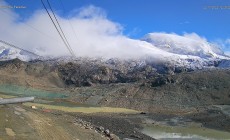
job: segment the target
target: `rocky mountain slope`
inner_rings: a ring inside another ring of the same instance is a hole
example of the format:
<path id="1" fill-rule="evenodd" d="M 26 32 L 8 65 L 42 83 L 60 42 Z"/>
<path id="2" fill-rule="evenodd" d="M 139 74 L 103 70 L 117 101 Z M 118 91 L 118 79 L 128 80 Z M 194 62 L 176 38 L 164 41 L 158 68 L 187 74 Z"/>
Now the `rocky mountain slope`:
<path id="1" fill-rule="evenodd" d="M 80 58 L 62 57 L 49 59 L 47 58 L 38 59 L 30 54 L 23 52 L 23 50 L 1 46 L 0 49 L 0 84 L 6 84 L 15 85 L 59 92 L 68 92 L 70 100 L 89 104 L 129 108 L 134 109 L 147 111 L 162 110 L 192 110 L 199 106 L 206 106 L 216 104 L 229 104 L 230 96 L 229 92 L 230 84 L 230 58 L 226 55 L 217 47 L 203 39 L 192 36 L 181 36 L 169 34 L 153 33 L 147 35 L 140 41 L 140 45 L 150 52 L 143 57 L 134 59 L 104 58 L 78 57 Z"/>
<path id="2" fill-rule="evenodd" d="M 80 59 L 73 62 L 42 61 L 24 62 L 18 59 L 0 62 L 0 78 L 1 84 L 10 84 L 36 88 L 55 91 L 59 92 L 64 90 L 69 93 L 71 101 L 100 105 L 131 108 L 139 110 L 152 111 L 156 109 L 168 110 L 172 109 L 174 110 L 193 109 L 197 106 L 205 106 L 215 104 L 229 104 L 230 96 L 229 92 L 230 90 L 230 70 L 217 68 L 187 72 L 186 69 L 180 69 L 168 67 L 163 68 L 149 63 L 136 62 L 112 60 L 108 61 L 90 60 Z"/>

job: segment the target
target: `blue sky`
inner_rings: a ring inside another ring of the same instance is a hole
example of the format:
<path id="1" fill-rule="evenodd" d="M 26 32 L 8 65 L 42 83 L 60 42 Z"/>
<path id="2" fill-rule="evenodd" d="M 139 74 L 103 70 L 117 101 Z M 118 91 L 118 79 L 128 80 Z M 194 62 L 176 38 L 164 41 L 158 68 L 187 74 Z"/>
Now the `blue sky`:
<path id="1" fill-rule="evenodd" d="M 107 25 L 107 20 L 112 22 L 101 30 L 112 30 L 119 31 L 119 28 L 114 24 L 117 23 L 123 27 L 122 34 L 127 37 L 134 39 L 139 39 L 148 33 L 155 32 L 174 33 L 182 36 L 187 33 L 194 33 L 206 39 L 210 42 L 218 43 L 226 53 L 230 54 L 230 5 L 230 0 L 65 0 L 49 0 L 56 13 L 64 19 L 69 18 L 73 13 L 77 15 L 81 10 L 89 8 L 91 6 L 102 9 L 106 14 L 107 16 L 102 23 Z M 32 19 L 36 20 L 40 17 L 34 13 L 37 11 L 44 9 L 40 0 L 5 0 L 10 6 L 23 6 L 27 7 L 22 9 L 12 8 L 11 10 L 20 15 L 17 21 L 18 23 L 22 22 L 26 23 Z M 52 23 L 49 20 L 46 14 L 47 19 L 45 19 L 48 24 L 46 28 L 50 28 Z M 37 21 L 37 23 L 33 23 L 40 31 L 39 25 L 44 21 Z M 65 9 L 64 10 L 61 4 L 62 2 Z M 33 18 L 34 14 L 38 18 Z M 88 27 L 92 27 L 90 23 Z M 100 12 L 97 16 L 101 14 Z"/>
<path id="2" fill-rule="evenodd" d="M 221 39 L 225 39 L 230 38 L 230 7 L 223 9 L 220 7 L 217 10 L 207 6 L 226 6 L 230 6 L 230 0 L 65 0 L 67 1 L 62 0 L 63 5 L 64 3 L 65 11 L 62 7 L 59 0 L 50 0 L 50 1 L 54 8 L 56 10 L 63 16 L 67 15 L 72 11 L 84 6 L 93 5 L 101 8 L 105 10 L 109 19 L 120 24 L 124 27 L 124 33 L 132 38 L 140 38 L 147 33 L 152 32 L 165 32 L 169 33 L 173 32 L 178 34 L 182 34 L 185 32 L 189 33 L 194 32 L 210 40 Z M 6 0 L 11 5 L 22 5 L 28 7 L 25 9 L 13 9 L 18 13 L 20 13 L 21 17 L 25 18 L 31 15 L 35 10 L 43 8 L 41 4 L 40 0 Z"/>

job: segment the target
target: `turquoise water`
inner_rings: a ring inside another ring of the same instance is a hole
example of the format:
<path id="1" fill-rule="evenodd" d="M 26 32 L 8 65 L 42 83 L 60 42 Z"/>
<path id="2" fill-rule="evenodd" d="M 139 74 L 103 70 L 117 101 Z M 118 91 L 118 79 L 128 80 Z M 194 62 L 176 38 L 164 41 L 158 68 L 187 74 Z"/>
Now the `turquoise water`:
<path id="1" fill-rule="evenodd" d="M 5 84 L 1 85 L 0 86 L 0 92 L 1 92 L 8 95 L 20 96 L 24 97 L 22 96 L 32 96 L 40 98 L 48 98 L 52 99 L 59 98 L 66 98 L 69 96 L 65 93 L 61 93 L 51 92 L 43 90 L 35 89 L 30 87 L 26 87 L 14 85 L 10 85 Z"/>
<path id="2" fill-rule="evenodd" d="M 43 104 L 52 105 L 58 106 L 71 107 L 101 107 L 97 105 L 85 104 L 75 102 L 71 102 L 66 100 L 54 100 L 51 102 L 43 102 Z M 41 103 L 39 100 L 38 103 Z"/>
<path id="3" fill-rule="evenodd" d="M 146 125 L 148 126 L 144 126 L 144 128 L 141 132 L 153 138 L 155 138 L 161 140 L 169 140 L 167 139 L 174 140 L 230 140 L 230 133 L 228 132 L 211 129 L 198 127 L 199 126 L 189 126 L 185 127 L 177 126 L 158 125 Z"/>

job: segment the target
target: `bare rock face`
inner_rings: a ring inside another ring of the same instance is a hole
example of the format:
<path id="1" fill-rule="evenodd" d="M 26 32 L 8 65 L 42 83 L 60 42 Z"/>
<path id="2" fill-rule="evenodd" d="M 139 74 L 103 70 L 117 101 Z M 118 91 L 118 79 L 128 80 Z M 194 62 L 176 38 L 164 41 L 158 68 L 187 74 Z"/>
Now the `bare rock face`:
<path id="1" fill-rule="evenodd" d="M 151 86 L 154 87 L 162 86 L 162 85 L 174 83 L 176 82 L 175 79 L 171 78 L 173 77 L 167 76 L 160 76 L 158 77 L 151 82 Z"/>
<path id="2" fill-rule="evenodd" d="M 159 86 L 169 83 L 173 83 L 175 81 L 168 79 L 164 77 L 159 75 L 173 75 L 177 73 L 190 72 L 195 70 L 195 69 L 183 66 L 179 66 L 166 62 L 155 62 L 151 60 L 124 60 L 112 59 L 106 60 L 94 59 L 90 59 L 78 58 L 80 59 L 63 62 L 56 60 L 39 61 L 27 62 L 20 61 L 19 59 L 10 60 L 10 61 L 1 62 L 0 65 L 9 69 L 9 71 L 24 71 L 26 74 L 31 75 L 38 77 L 42 77 L 48 75 L 53 72 L 57 74 L 59 78 L 63 81 L 66 86 L 78 87 L 85 86 L 94 86 L 99 84 L 122 83 L 131 83 L 145 81 L 152 81 L 152 87 Z"/>
<path id="3" fill-rule="evenodd" d="M 12 72 L 17 72 L 15 71 L 21 70 L 25 68 L 25 62 L 24 62 L 19 59 L 12 59 L 14 60 L 0 61 L 0 68 L 3 69 L 3 68 L 7 69 Z"/>
<path id="4" fill-rule="evenodd" d="M 33 86 L 34 88 L 59 87 L 65 87 L 64 83 L 58 74 L 57 68 L 55 68 L 55 65 L 40 61 L 28 62 L 22 61 L 19 59 L 12 59 L 14 60 L 0 61 L 0 83 L 3 84 L 10 84 L 24 86 Z"/>
<path id="5" fill-rule="evenodd" d="M 174 65 L 170 63 L 166 62 L 155 62 L 151 60 L 125 60 L 111 59 L 107 60 L 95 59 L 90 59 L 78 58 L 80 59 L 63 62 L 61 62 L 58 60 L 36 61 L 24 62 L 18 59 L 16 59 L 5 61 L 0 61 L 0 70 L 5 71 L 7 76 L 7 73 L 17 74 L 25 77 L 27 75 L 39 78 L 43 77 L 48 77 L 48 82 L 58 81 L 58 85 L 75 87 L 94 86 L 101 84 L 122 83 L 133 83 L 137 82 L 145 84 L 150 83 L 151 87 L 156 87 L 176 82 L 172 79 L 172 75 L 179 73 L 184 73 L 194 71 L 192 68 Z M 215 64 L 210 64 L 212 67 Z"/>
<path id="6" fill-rule="evenodd" d="M 95 61 L 97 62 L 86 61 L 72 62 L 61 64 L 58 67 L 59 74 L 60 76 L 64 81 L 67 85 L 82 86 L 92 86 L 98 84 L 120 83 L 125 83 L 136 82 L 140 80 L 142 80 L 153 77 L 157 74 L 155 68 L 154 68 L 150 65 L 145 65 L 141 66 L 138 62 L 124 62 L 118 61 L 112 60 L 114 61 L 107 61 L 103 62 Z"/>
<path id="7" fill-rule="evenodd" d="M 111 74 L 110 69 L 103 66 L 98 65 L 91 63 L 81 63 L 83 64 L 69 62 L 69 63 L 58 66 L 59 74 L 60 76 L 64 81 L 67 85 L 82 86 L 91 86 L 97 83 L 109 83 L 110 80 L 115 80 L 115 79 Z"/>
<path id="8" fill-rule="evenodd" d="M 66 86 L 80 87 L 83 86 L 94 86 L 98 84 L 122 83 L 131 83 L 148 79 L 154 78 L 158 74 L 157 69 L 154 68 L 154 65 L 150 64 L 143 63 L 142 61 L 131 61 L 109 60 L 105 61 L 97 60 L 90 60 L 80 59 L 76 61 L 58 63 L 53 61 L 39 61 L 25 62 L 18 59 L 13 59 L 15 60 L 0 61 L 0 70 L 5 72 L 5 76 L 9 75 L 11 77 L 10 73 L 17 77 L 17 75 L 25 78 L 27 76 L 37 77 L 36 80 L 38 80 L 43 77 L 47 77 L 52 78 L 54 74 L 57 81 L 62 80 Z M 55 81 L 53 80 L 49 80 L 50 82 Z"/>

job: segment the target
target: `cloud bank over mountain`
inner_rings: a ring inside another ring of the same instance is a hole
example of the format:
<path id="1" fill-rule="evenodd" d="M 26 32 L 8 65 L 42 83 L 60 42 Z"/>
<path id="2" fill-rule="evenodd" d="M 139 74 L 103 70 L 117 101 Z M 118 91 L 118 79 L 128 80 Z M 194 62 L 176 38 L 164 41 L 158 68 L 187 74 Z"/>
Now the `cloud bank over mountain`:
<path id="1" fill-rule="evenodd" d="M 194 33 L 190 34 L 179 35 L 172 33 L 173 34 L 161 33 L 154 33 L 146 35 L 145 37 L 149 35 L 152 40 L 145 39 L 139 40 L 129 38 L 123 34 L 123 27 L 118 23 L 112 21 L 107 18 L 106 13 L 103 9 L 91 5 L 89 6 L 80 8 L 70 13 L 69 17 L 61 17 L 57 14 L 56 14 L 60 24 L 76 56 L 85 57 L 126 58 L 139 58 L 149 56 L 157 58 L 164 57 L 168 57 L 182 55 L 186 58 L 185 56 L 188 55 L 196 56 L 200 57 L 202 53 L 215 57 L 224 54 L 216 46 L 212 45 L 205 39 Z M 70 55 L 68 51 L 54 27 L 45 10 L 37 10 L 28 18 L 26 20 L 20 21 L 20 16 L 11 9 L 1 9 L 0 14 L 0 19 L 1 23 L 0 30 L 0 39 L 4 40 L 28 50 L 36 53 L 42 56 L 51 56 L 56 57 Z M 4 1 L 0 1 L 0 5 L 8 5 Z M 169 46 L 174 49 L 164 49 Z"/>

